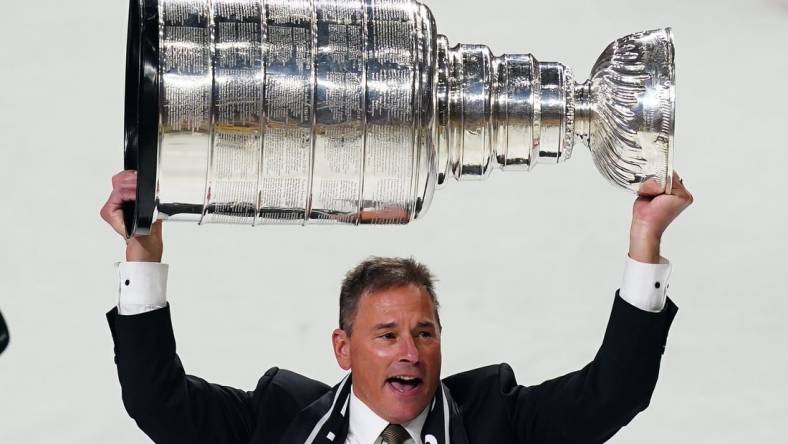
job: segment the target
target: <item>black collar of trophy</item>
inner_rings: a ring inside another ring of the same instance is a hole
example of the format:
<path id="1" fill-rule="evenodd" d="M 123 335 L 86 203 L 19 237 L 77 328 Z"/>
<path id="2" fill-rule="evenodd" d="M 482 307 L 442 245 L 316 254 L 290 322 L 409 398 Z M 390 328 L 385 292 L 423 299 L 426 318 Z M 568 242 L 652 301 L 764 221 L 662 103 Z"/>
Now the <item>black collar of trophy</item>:
<path id="1" fill-rule="evenodd" d="M 274 223 L 406 223 L 424 215 L 436 190 L 450 177 L 460 180 L 485 178 L 493 169 L 528 171 L 538 163 L 559 163 L 570 158 L 576 139 L 589 146 L 597 170 L 614 185 L 648 196 L 671 192 L 675 91 L 673 35 L 669 28 L 636 33 L 616 40 L 598 58 L 587 81 L 576 84 L 571 70 L 557 62 L 541 62 L 528 53 L 494 56 L 486 45 L 450 45 L 438 32 L 430 9 L 416 1 L 342 2 L 239 0 L 212 7 L 208 0 L 131 0 L 127 54 L 125 123 L 125 168 L 138 170 L 137 200 L 123 209 L 129 234 L 145 234 L 155 219 L 207 222 Z"/>
<path id="2" fill-rule="evenodd" d="M 154 221 L 155 205 L 155 192 L 159 131 L 159 47 L 157 2 L 148 0 L 130 0 L 127 36 L 125 88 L 124 131 L 124 169 L 138 171 L 136 201 L 124 203 L 124 220 L 128 234 L 146 234 Z"/>

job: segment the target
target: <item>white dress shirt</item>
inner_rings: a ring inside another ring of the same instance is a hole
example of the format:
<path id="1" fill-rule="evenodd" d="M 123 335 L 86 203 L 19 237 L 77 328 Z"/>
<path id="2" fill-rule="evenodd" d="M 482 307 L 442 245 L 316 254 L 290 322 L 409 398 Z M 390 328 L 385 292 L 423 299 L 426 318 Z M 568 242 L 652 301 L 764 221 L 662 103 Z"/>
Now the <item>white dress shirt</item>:
<path id="1" fill-rule="evenodd" d="M 120 262 L 116 264 L 119 281 L 119 290 L 118 313 L 122 315 L 134 315 L 164 307 L 166 303 L 166 295 L 168 271 L 168 265 L 154 262 Z M 619 294 L 623 300 L 640 309 L 651 312 L 660 312 L 665 307 L 667 288 L 672 266 L 666 258 L 660 258 L 660 264 L 652 264 L 635 261 L 627 256 L 625 262 L 625 269 L 622 283 Z"/>
<path id="2" fill-rule="evenodd" d="M 351 391 L 350 404 L 350 411 L 348 435 L 344 444 L 382 444 L 382 438 L 379 436 L 390 423 L 381 418 L 375 413 L 363 402 L 356 397 L 354 392 Z M 410 435 L 411 439 L 406 440 L 404 444 L 423 444 L 421 438 L 421 430 L 426 420 L 429 410 L 429 404 L 418 416 L 408 423 L 402 425 Z"/>
<path id="3" fill-rule="evenodd" d="M 145 262 L 121 262 L 116 264 L 119 280 L 119 290 L 118 313 L 122 315 L 135 315 L 166 307 L 166 287 L 168 272 L 168 264 Z M 651 312 L 661 312 L 665 305 L 668 282 L 672 267 L 669 261 L 660 257 L 660 264 L 649 264 L 636 261 L 627 256 L 625 263 L 625 270 L 619 294 L 623 300 L 640 309 Z M 378 416 L 351 392 L 349 427 L 345 444 L 383 444 L 380 435 L 389 423 Z M 429 410 L 425 408 L 423 412 L 411 422 L 403 425 L 412 437 L 404 444 L 422 444 L 420 435 Z"/>

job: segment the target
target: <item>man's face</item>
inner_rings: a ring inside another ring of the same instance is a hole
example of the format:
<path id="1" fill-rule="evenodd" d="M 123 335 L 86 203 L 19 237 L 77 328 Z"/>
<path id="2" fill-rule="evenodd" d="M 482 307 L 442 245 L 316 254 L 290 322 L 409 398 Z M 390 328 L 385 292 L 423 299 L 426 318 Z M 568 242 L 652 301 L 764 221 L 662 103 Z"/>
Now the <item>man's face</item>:
<path id="1" fill-rule="evenodd" d="M 429 295 L 423 287 L 413 284 L 382 290 L 371 293 L 365 292 L 359 299 L 356 315 L 352 321 L 352 334 L 348 337 L 343 330 L 335 330 L 333 337 L 335 354 L 341 367 L 346 370 L 351 369 L 353 376 L 353 390 L 355 395 L 383 419 L 398 424 L 406 423 L 415 418 L 431 401 L 440 382 L 441 359 L 440 334 L 435 308 Z"/>

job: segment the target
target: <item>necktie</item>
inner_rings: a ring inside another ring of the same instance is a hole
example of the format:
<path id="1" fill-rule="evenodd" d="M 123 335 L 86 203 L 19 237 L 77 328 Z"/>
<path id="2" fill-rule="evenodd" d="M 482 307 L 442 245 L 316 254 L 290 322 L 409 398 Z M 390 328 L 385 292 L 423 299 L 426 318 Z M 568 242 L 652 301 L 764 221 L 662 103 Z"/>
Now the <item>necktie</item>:
<path id="1" fill-rule="evenodd" d="M 401 425 L 395 424 L 389 424 L 380 435 L 383 439 L 383 442 L 387 444 L 403 444 L 407 440 L 411 438 L 409 434 Z"/>

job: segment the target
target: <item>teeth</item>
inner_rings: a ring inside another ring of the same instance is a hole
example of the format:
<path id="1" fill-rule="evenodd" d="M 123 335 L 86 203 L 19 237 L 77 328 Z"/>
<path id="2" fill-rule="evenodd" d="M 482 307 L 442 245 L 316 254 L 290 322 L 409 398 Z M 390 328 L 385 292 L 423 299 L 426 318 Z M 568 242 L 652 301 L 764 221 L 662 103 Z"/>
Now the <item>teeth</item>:
<path id="1" fill-rule="evenodd" d="M 394 379 L 396 379 L 407 382 L 414 381 L 418 379 L 419 378 L 407 376 L 395 376 L 391 378 Z"/>
<path id="2" fill-rule="evenodd" d="M 404 376 L 395 376 L 390 378 L 391 382 L 397 382 L 401 384 L 405 384 L 413 386 L 415 386 L 420 383 L 420 379 L 416 377 Z"/>

